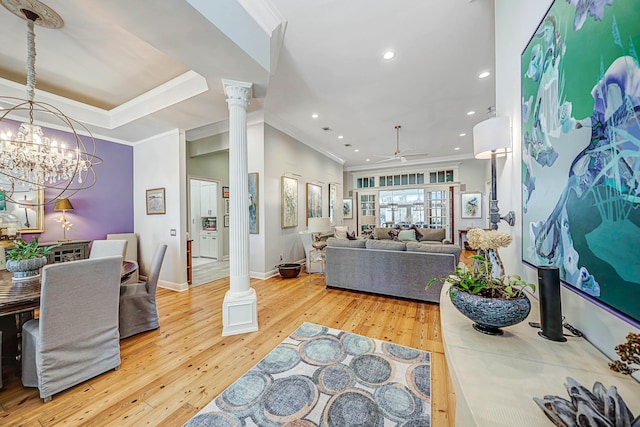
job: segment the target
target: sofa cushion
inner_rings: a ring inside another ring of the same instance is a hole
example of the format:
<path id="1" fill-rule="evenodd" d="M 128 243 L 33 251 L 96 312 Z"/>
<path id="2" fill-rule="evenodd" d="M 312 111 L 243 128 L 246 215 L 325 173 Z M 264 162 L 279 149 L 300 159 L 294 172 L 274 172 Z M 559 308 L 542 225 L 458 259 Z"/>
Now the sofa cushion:
<path id="1" fill-rule="evenodd" d="M 458 245 L 446 244 L 428 244 L 416 242 L 406 242 L 406 250 L 412 252 L 421 252 L 438 253 L 453 254 L 455 258 L 455 264 L 457 265 L 460 261 L 460 254 L 461 250 Z"/>
<path id="2" fill-rule="evenodd" d="M 424 228 L 419 231 L 422 235 L 421 241 L 435 241 L 442 242 L 446 237 L 446 229 L 430 229 Z"/>
<path id="3" fill-rule="evenodd" d="M 372 234 L 374 239 L 379 240 L 388 240 L 392 238 L 389 234 L 389 228 L 379 227 L 375 227 Z"/>
<path id="4" fill-rule="evenodd" d="M 415 230 L 413 229 L 408 229 L 406 230 L 401 230 L 398 234 L 398 240 L 401 241 L 417 241 L 416 236 Z"/>
<path id="5" fill-rule="evenodd" d="M 387 240 L 383 240 L 367 239 L 366 242 L 366 248 L 369 249 L 392 250 L 395 251 L 406 251 L 406 242 L 399 242 Z"/>
<path id="6" fill-rule="evenodd" d="M 347 239 L 348 227 L 349 226 L 335 226 L 334 229 L 334 234 L 336 238 L 343 239 Z"/>
<path id="7" fill-rule="evenodd" d="M 368 240 L 362 239 L 351 240 L 331 237 L 326 240 L 327 246 L 334 247 L 343 247 L 352 248 L 365 249 L 365 242 Z"/>

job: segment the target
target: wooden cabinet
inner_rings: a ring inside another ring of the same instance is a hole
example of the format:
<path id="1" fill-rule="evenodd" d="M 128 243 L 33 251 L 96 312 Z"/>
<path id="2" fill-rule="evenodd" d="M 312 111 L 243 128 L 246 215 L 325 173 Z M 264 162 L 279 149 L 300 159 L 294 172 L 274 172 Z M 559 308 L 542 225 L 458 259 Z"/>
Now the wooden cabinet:
<path id="1" fill-rule="evenodd" d="M 59 246 L 53 249 L 51 254 L 47 254 L 48 263 L 58 263 L 79 260 L 88 258 L 89 254 L 89 240 L 85 240 L 83 241 L 79 241 L 61 242 Z M 42 243 L 41 246 L 49 246 L 56 243 Z"/>
<path id="2" fill-rule="evenodd" d="M 218 249 L 217 232 L 202 232 L 200 239 L 200 253 L 201 257 L 213 258 L 218 259 Z"/>
<path id="3" fill-rule="evenodd" d="M 217 216 L 217 195 L 215 190 L 217 186 L 212 183 L 203 183 L 200 188 L 200 217 L 208 217 Z"/>
<path id="4" fill-rule="evenodd" d="M 193 268 L 192 267 L 192 240 L 187 240 L 187 281 L 190 286 L 192 283 Z"/>

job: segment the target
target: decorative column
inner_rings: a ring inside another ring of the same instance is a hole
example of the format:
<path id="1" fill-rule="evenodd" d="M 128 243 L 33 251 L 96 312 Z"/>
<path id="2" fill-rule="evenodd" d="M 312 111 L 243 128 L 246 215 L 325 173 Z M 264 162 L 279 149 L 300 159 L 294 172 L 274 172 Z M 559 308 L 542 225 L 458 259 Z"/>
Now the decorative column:
<path id="1" fill-rule="evenodd" d="M 229 110 L 229 166 L 230 208 L 229 241 L 230 263 L 230 288 L 225 296 L 223 304 L 223 336 L 252 332 L 258 330 L 257 316 L 257 297 L 254 289 L 250 287 L 249 266 L 249 240 L 248 167 L 247 128 L 247 107 L 252 94 L 252 83 L 222 79 Z"/>

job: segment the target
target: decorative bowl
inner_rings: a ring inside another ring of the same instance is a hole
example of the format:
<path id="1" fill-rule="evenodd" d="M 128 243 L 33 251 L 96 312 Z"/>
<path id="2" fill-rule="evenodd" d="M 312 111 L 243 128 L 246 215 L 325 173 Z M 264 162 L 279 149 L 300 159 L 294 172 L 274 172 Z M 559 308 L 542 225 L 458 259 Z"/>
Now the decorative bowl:
<path id="1" fill-rule="evenodd" d="M 453 288 L 449 288 L 449 293 L 453 304 L 461 313 L 474 322 L 473 327 L 480 332 L 491 335 L 502 335 L 503 331 L 500 328 L 514 325 L 521 322 L 526 319 L 531 309 L 531 302 L 525 294 L 520 298 L 505 299 L 495 298 L 487 298 L 482 296 L 474 295 Z"/>
<path id="2" fill-rule="evenodd" d="M 297 263 L 285 263 L 277 266 L 280 275 L 284 278 L 294 278 L 298 276 L 301 270 L 301 264 Z"/>

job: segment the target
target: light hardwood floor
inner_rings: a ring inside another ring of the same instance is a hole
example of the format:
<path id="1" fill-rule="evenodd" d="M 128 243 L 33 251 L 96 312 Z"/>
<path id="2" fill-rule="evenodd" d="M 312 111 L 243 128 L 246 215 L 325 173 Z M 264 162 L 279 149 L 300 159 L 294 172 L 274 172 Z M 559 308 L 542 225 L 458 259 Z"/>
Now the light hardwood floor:
<path id="1" fill-rule="evenodd" d="M 228 279 L 223 279 L 179 293 L 162 289 L 158 293 L 158 304 L 161 321 L 160 329 L 121 340 L 122 367 L 117 371 L 111 371 L 54 396 L 50 403 L 44 404 L 38 395 L 37 389 L 24 388 L 15 374 L 5 375 L 5 386 L 0 392 L 0 425 L 48 426 L 61 424 L 103 426 L 180 425 L 194 415 L 224 389 L 261 359 L 304 321 L 315 323 L 432 352 L 432 425 L 439 427 L 453 426 L 455 399 L 444 358 L 438 305 L 345 291 L 324 289 L 324 275 L 302 273 L 297 279 L 274 278 L 250 281 L 258 294 L 259 332 L 222 338 L 222 301 L 228 286 Z"/>

